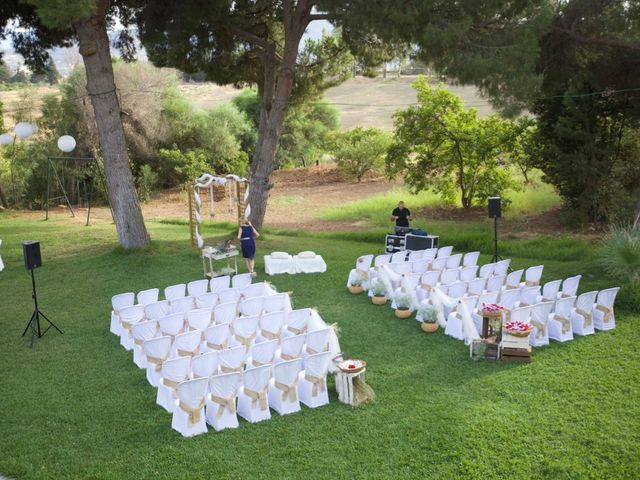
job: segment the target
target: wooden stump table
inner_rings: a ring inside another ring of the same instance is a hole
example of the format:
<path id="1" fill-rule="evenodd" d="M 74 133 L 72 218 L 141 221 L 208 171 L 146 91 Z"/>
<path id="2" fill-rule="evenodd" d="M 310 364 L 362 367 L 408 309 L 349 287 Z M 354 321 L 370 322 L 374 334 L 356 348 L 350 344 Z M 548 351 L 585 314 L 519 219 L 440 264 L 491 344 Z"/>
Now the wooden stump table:
<path id="1" fill-rule="evenodd" d="M 355 405 L 355 399 L 353 383 L 355 378 L 360 378 L 364 381 L 365 377 L 366 367 L 357 373 L 349 373 L 339 370 L 335 374 L 335 383 L 339 401 L 351 405 Z"/>

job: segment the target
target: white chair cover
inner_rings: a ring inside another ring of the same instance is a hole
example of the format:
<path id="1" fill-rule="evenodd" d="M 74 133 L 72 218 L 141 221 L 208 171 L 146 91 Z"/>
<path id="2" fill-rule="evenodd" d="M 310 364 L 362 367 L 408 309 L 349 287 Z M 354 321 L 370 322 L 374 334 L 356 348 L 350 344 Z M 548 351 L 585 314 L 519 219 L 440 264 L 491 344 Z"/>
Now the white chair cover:
<path id="1" fill-rule="evenodd" d="M 257 333 L 259 321 L 259 315 L 252 315 L 250 316 L 244 316 L 236 318 L 232 323 L 233 339 L 233 345 L 243 345 L 248 353 L 255 340 Z"/>
<path id="2" fill-rule="evenodd" d="M 173 300 L 187 296 L 186 295 L 186 284 L 178 284 L 169 286 L 164 289 L 164 293 L 165 299 L 171 303 Z"/>
<path id="3" fill-rule="evenodd" d="M 450 285 L 447 293 L 450 297 L 454 298 L 458 298 L 463 296 L 467 291 L 468 286 L 467 282 L 457 282 L 451 285 Z"/>
<path id="4" fill-rule="evenodd" d="M 403 250 L 404 251 L 399 251 L 392 254 L 391 257 L 390 263 L 394 263 L 405 262 L 407 258 L 407 251 Z"/>
<path id="5" fill-rule="evenodd" d="M 554 306 L 554 302 L 543 302 L 532 306 L 530 323 L 533 327 L 533 329 L 529 336 L 529 344 L 535 347 L 544 346 L 549 344 L 548 329 L 547 325 L 549 316 Z"/>
<path id="6" fill-rule="evenodd" d="M 300 410 L 300 406 L 297 387 L 298 381 L 298 374 L 301 372 L 302 362 L 299 358 L 294 360 L 286 361 L 278 364 L 273 367 L 273 377 L 269 383 L 268 401 L 270 405 L 278 414 L 283 415 L 293 413 Z"/>
<path id="7" fill-rule="evenodd" d="M 167 360 L 162 366 L 161 373 L 161 378 L 158 384 L 158 388 L 156 398 L 156 403 L 165 409 L 167 412 L 172 413 L 176 406 L 177 390 L 178 384 L 189 379 L 190 361 L 190 357 L 180 357 Z"/>
<path id="8" fill-rule="evenodd" d="M 220 324 L 228 324 L 232 322 L 236 317 L 238 308 L 237 303 L 233 302 L 229 302 L 227 303 L 221 303 L 216 306 L 213 311 L 213 316 L 215 323 Z"/>
<path id="9" fill-rule="evenodd" d="M 137 293 L 137 304 L 147 305 L 158 301 L 159 292 L 159 288 L 151 288 L 153 289 L 142 290 Z"/>
<path id="10" fill-rule="evenodd" d="M 314 355 L 318 353 L 322 353 L 329 350 L 329 337 L 333 329 L 330 327 L 308 332 L 306 338 L 305 347 L 303 351 L 303 356 Z"/>
<path id="11" fill-rule="evenodd" d="M 197 297 L 206 293 L 207 293 L 209 282 L 208 278 L 199 280 L 192 281 L 187 284 L 187 289 L 188 295 L 193 297 Z"/>
<path id="12" fill-rule="evenodd" d="M 614 305 L 615 299 L 619 290 L 619 287 L 615 287 L 600 291 L 597 297 L 596 303 L 593 308 L 592 315 L 595 328 L 599 330 L 609 330 L 615 328 L 615 324 Z"/>
<path id="13" fill-rule="evenodd" d="M 112 311 L 111 316 L 110 331 L 116 335 L 121 335 L 122 331 L 122 326 L 120 322 L 119 313 L 123 308 L 129 307 L 134 305 L 135 298 L 135 294 L 132 292 L 128 292 L 113 296 L 111 300 L 112 304 Z"/>
<path id="14" fill-rule="evenodd" d="M 242 372 L 246 357 L 246 348 L 242 345 L 237 346 L 219 351 L 220 369 L 222 373 L 227 373 Z"/>
<path id="15" fill-rule="evenodd" d="M 548 324 L 548 335 L 550 339 L 556 340 L 562 342 L 573 340 L 573 333 L 570 316 L 577 297 L 564 297 L 556 301 L 554 311 L 549 315 Z"/>
<path id="16" fill-rule="evenodd" d="M 449 269 L 455 269 L 459 268 L 462 260 L 462 254 L 455 254 L 448 257 L 447 256 L 446 268 Z"/>
<path id="17" fill-rule="evenodd" d="M 493 273 L 493 275 L 506 275 L 508 271 L 510 265 L 511 259 L 505 259 L 497 262 L 496 261 L 495 267 Z"/>
<path id="18" fill-rule="evenodd" d="M 158 320 L 160 331 L 163 335 L 173 337 L 183 332 L 184 326 L 184 314 L 180 313 L 176 313 L 162 317 Z"/>
<path id="19" fill-rule="evenodd" d="M 242 291 L 242 298 L 247 299 L 257 297 L 264 297 L 268 295 L 267 283 L 263 282 L 258 282 L 258 283 L 247 285 Z"/>
<path id="20" fill-rule="evenodd" d="M 444 333 L 459 340 L 465 340 L 462 311 L 461 305 L 464 305 L 469 313 L 473 311 L 480 297 L 474 296 L 465 297 L 459 298 L 459 302 L 456 307 L 456 310 L 449 313 Z"/>
<path id="21" fill-rule="evenodd" d="M 424 250 L 422 257 L 424 259 L 429 259 L 430 261 L 436 258 L 438 248 L 432 248 Z"/>
<path id="22" fill-rule="evenodd" d="M 496 264 L 494 263 L 487 263 L 489 264 L 482 265 L 479 270 L 478 276 L 481 278 L 486 278 L 486 279 L 490 278 L 493 274 Z"/>
<path id="23" fill-rule="evenodd" d="M 251 316 L 259 315 L 262 313 L 264 301 L 264 297 L 254 297 L 241 301 L 240 306 L 240 315 Z"/>
<path id="24" fill-rule="evenodd" d="M 157 387 L 160 377 L 162 365 L 169 356 L 173 339 L 169 336 L 162 336 L 148 340 L 143 343 L 143 350 L 146 356 L 147 370 L 147 380 L 152 386 Z"/>
<path id="25" fill-rule="evenodd" d="M 573 334 L 583 336 L 593 334 L 595 333 L 592 314 L 598 291 L 592 291 L 581 294 L 577 298 L 575 307 L 572 311 L 570 317 L 572 324 Z"/>
<path id="26" fill-rule="evenodd" d="M 464 281 L 469 282 L 475 280 L 477 275 L 478 268 L 479 267 L 474 265 L 472 266 L 466 266 L 461 268 L 459 277 L 461 281 Z"/>
<path id="27" fill-rule="evenodd" d="M 271 365 L 266 365 L 245 370 L 243 377 L 243 385 L 238 392 L 238 414 L 250 423 L 254 423 L 271 418 L 268 399 L 268 390 L 271 371 Z"/>
<path id="28" fill-rule="evenodd" d="M 211 350 L 219 351 L 228 348 L 231 334 L 230 328 L 230 324 L 225 323 L 223 324 L 219 324 L 213 325 L 204 330 L 204 337 L 205 343 L 202 351 L 213 351 Z"/>
<path id="29" fill-rule="evenodd" d="M 516 289 L 511 289 L 509 290 L 503 290 L 500 292 L 499 299 L 498 303 L 502 306 L 509 310 L 513 310 L 520 299 L 520 290 Z"/>
<path id="30" fill-rule="evenodd" d="M 304 371 L 299 373 L 298 390 L 300 401 L 310 408 L 315 408 L 329 403 L 328 391 L 326 383 L 327 372 L 332 359 L 332 355 L 329 351 L 307 356 L 304 361 Z"/>
<path id="31" fill-rule="evenodd" d="M 527 306 L 523 307 L 515 308 L 510 312 L 509 321 L 517 321 L 525 323 L 530 323 L 531 313 L 532 306 Z"/>
<path id="32" fill-rule="evenodd" d="M 227 275 L 221 276 L 211 278 L 209 288 L 210 292 L 217 293 L 223 290 L 230 288 L 231 277 Z"/>
<path id="33" fill-rule="evenodd" d="M 251 348 L 250 356 L 247 360 L 247 366 L 258 367 L 260 366 L 274 363 L 275 356 L 278 346 L 278 340 L 270 340 L 254 344 Z"/>
<path id="34" fill-rule="evenodd" d="M 134 305 L 120 309 L 118 316 L 121 326 L 120 344 L 127 350 L 133 350 L 133 338 L 131 334 L 131 329 L 133 325 L 143 320 L 144 318 L 144 305 Z"/>
<path id="35" fill-rule="evenodd" d="M 218 373 L 219 365 L 218 351 L 212 350 L 202 354 L 192 357 L 191 362 L 191 378 L 208 378 Z"/>
<path id="36" fill-rule="evenodd" d="M 285 258 L 275 258 L 270 255 L 264 255 L 265 273 L 271 276 L 281 274 L 295 274 L 295 267 L 293 259 L 293 256 L 289 255 Z"/>
<path id="37" fill-rule="evenodd" d="M 524 287 L 520 292 L 520 302 L 519 306 L 531 306 L 535 305 L 540 297 L 540 286 L 533 286 L 531 287 Z"/>
<path id="38" fill-rule="evenodd" d="M 287 293 L 280 293 L 264 297 L 263 311 L 268 314 L 275 312 L 280 312 L 291 311 L 291 304 L 290 295 Z"/>
<path id="39" fill-rule="evenodd" d="M 194 297 L 186 296 L 170 301 L 172 313 L 176 313 L 180 312 L 184 314 L 191 310 L 195 308 L 195 301 Z"/>
<path id="40" fill-rule="evenodd" d="M 259 337 L 260 340 L 275 340 L 279 341 L 282 335 L 282 330 L 285 320 L 285 312 L 280 311 L 280 312 L 267 313 L 260 317 L 259 328 L 260 326 Z"/>
<path id="41" fill-rule="evenodd" d="M 197 308 L 212 308 L 216 306 L 218 302 L 218 294 L 214 292 L 210 292 L 201 295 L 197 297 L 195 303 Z"/>
<path id="42" fill-rule="evenodd" d="M 172 353 L 174 356 L 187 357 L 191 357 L 200 354 L 200 346 L 202 342 L 203 334 L 202 330 L 193 330 L 188 332 L 176 335 L 172 349 Z"/>
<path id="43" fill-rule="evenodd" d="M 172 424 L 172 428 L 180 433 L 185 437 L 189 437 L 207 432 L 204 409 L 207 394 L 208 382 L 207 378 L 202 378 L 184 382 L 179 385 L 177 390 L 178 398 L 178 406 L 173 411 Z"/>
<path id="44" fill-rule="evenodd" d="M 170 314 L 171 310 L 168 300 L 164 300 L 149 304 L 144 306 L 145 313 L 145 317 L 150 320 L 152 319 L 157 320 L 161 318 Z"/>
<path id="45" fill-rule="evenodd" d="M 275 360 L 276 363 L 293 360 L 301 357 L 303 348 L 306 338 L 305 333 L 300 335 L 285 337 L 281 340 L 279 352 Z"/>
<path id="46" fill-rule="evenodd" d="M 294 255 L 293 260 L 296 273 L 321 273 L 326 272 L 327 266 L 322 256 L 317 254 L 312 258 L 302 258 L 298 255 Z"/>
<path id="47" fill-rule="evenodd" d="M 384 254 L 380 255 L 377 255 L 374 259 L 374 267 L 379 267 L 384 264 L 387 263 L 391 262 L 391 255 L 389 254 Z"/>
<path id="48" fill-rule="evenodd" d="M 411 269 L 412 273 L 421 274 L 425 273 L 428 269 L 429 268 L 430 260 L 428 259 L 418 259 L 410 262 L 411 264 Z"/>
<path id="49" fill-rule="evenodd" d="M 487 281 L 485 278 L 477 278 L 468 282 L 468 295 L 480 295 L 484 292 Z"/>
<path id="50" fill-rule="evenodd" d="M 239 373 L 229 373 L 210 377 L 209 384 L 211 397 L 206 403 L 206 420 L 217 432 L 227 428 L 238 428 L 238 421 L 236 413 L 236 402 L 238 391 L 242 383 L 242 375 Z"/>
<path id="51" fill-rule="evenodd" d="M 229 303 L 233 303 L 237 304 L 239 301 L 242 294 L 242 288 L 231 288 L 230 289 L 222 290 L 218 292 L 219 298 L 219 304 Z"/>
<path id="52" fill-rule="evenodd" d="M 542 296 L 541 301 L 551 301 L 555 302 L 558 297 L 559 292 L 562 280 L 556 280 L 545 283 L 542 289 Z"/>
<path id="53" fill-rule="evenodd" d="M 186 316 L 188 326 L 193 330 L 204 330 L 209 327 L 212 321 L 212 308 L 199 308 L 192 310 L 188 311 Z"/>
<path id="54" fill-rule="evenodd" d="M 445 258 L 449 257 L 452 253 L 453 249 L 453 246 L 443 246 L 445 247 L 440 247 L 437 252 L 437 258 Z"/>
<path id="55" fill-rule="evenodd" d="M 510 289 L 514 289 L 519 288 L 524 271 L 523 269 L 519 269 L 521 270 L 516 270 L 510 273 L 506 277 L 505 284 L 505 288 Z"/>
<path id="56" fill-rule="evenodd" d="M 310 308 L 300 309 L 292 310 L 286 314 L 286 334 L 293 335 L 299 335 L 307 331 L 307 324 L 311 317 L 312 311 Z"/>
<path id="57" fill-rule="evenodd" d="M 231 280 L 232 286 L 234 288 L 238 288 L 243 289 L 252 283 L 252 277 L 250 273 L 244 273 L 242 274 L 238 274 L 233 276 Z"/>
<path id="58" fill-rule="evenodd" d="M 580 281 L 582 275 L 576 275 L 576 276 L 565 279 L 562 284 L 562 290 L 560 294 L 559 293 L 560 297 L 571 297 L 576 296 Z"/>
<path id="59" fill-rule="evenodd" d="M 431 263 L 431 270 L 437 271 L 441 271 L 445 269 L 446 267 L 447 260 L 448 259 L 439 257 L 434 259 Z"/>
<path id="60" fill-rule="evenodd" d="M 158 323 L 154 320 L 147 321 L 141 321 L 132 326 L 131 331 L 134 343 L 133 348 L 133 359 L 135 364 L 140 368 L 146 368 L 147 364 L 145 355 L 142 347 L 144 342 L 155 337 L 158 332 Z"/>
<path id="61" fill-rule="evenodd" d="M 462 263 L 464 268 L 465 267 L 476 266 L 477 268 L 477 263 L 479 258 L 480 252 L 478 251 L 473 251 L 465 254 Z"/>
<path id="62" fill-rule="evenodd" d="M 442 271 L 440 278 L 440 283 L 443 285 L 450 285 L 457 281 L 459 276 L 459 270 L 457 269 L 450 269 Z"/>
<path id="63" fill-rule="evenodd" d="M 472 320 L 471 313 L 467 308 L 465 303 L 447 296 L 437 287 L 432 289 L 430 295 L 430 303 L 436 308 L 437 314 L 438 324 L 443 327 L 446 327 L 446 320 L 444 316 L 444 307 L 447 306 L 451 308 L 455 306 L 459 303 L 458 310 L 462 318 L 462 324 L 465 343 L 470 344 L 474 340 L 479 338 L 478 332 Z"/>
<path id="64" fill-rule="evenodd" d="M 486 291 L 500 291 L 504 283 L 506 276 L 504 275 L 494 275 L 487 279 Z"/>
<path id="65" fill-rule="evenodd" d="M 522 286 L 539 286 L 542 275 L 544 269 L 544 265 L 540 265 L 536 266 L 533 266 L 526 269 L 524 276 L 525 280 Z"/>
<path id="66" fill-rule="evenodd" d="M 389 266 L 395 273 L 400 274 L 408 274 L 412 272 L 412 264 L 409 262 L 390 262 Z"/>

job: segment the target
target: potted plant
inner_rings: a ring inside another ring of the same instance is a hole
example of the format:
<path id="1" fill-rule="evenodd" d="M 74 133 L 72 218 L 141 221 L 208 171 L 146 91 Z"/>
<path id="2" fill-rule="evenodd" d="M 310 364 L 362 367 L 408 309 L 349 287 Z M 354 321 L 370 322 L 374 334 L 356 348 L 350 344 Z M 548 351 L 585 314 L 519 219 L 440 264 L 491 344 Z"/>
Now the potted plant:
<path id="1" fill-rule="evenodd" d="M 412 315 L 411 304 L 411 299 L 409 295 L 405 293 L 401 293 L 396 295 L 394 299 L 396 307 L 395 312 L 395 317 L 403 319 L 408 318 Z"/>
<path id="2" fill-rule="evenodd" d="M 437 319 L 437 310 L 434 306 L 430 305 L 423 305 L 418 308 L 416 317 L 421 323 L 421 328 L 424 332 L 431 333 L 435 332 L 438 328 Z"/>
<path id="3" fill-rule="evenodd" d="M 386 304 L 387 300 L 386 295 L 386 288 L 384 284 L 381 279 L 377 278 L 371 285 L 371 291 L 373 295 L 371 298 L 372 303 L 376 305 L 382 305 Z"/>
<path id="4" fill-rule="evenodd" d="M 363 286 L 364 280 L 362 273 L 358 272 L 358 273 L 355 278 L 351 281 L 348 287 L 349 292 L 353 294 L 361 294 L 364 290 Z"/>

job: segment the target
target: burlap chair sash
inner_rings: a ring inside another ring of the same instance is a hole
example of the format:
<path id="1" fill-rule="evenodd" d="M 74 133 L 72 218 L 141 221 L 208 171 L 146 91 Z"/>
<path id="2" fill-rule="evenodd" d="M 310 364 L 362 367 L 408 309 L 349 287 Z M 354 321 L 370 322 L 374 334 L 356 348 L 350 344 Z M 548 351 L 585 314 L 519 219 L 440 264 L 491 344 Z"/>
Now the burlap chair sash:
<path id="1" fill-rule="evenodd" d="M 262 337 L 263 337 L 269 340 L 280 340 L 281 334 L 280 332 L 273 332 L 266 330 L 262 329 L 261 332 Z"/>
<path id="2" fill-rule="evenodd" d="M 206 344 L 210 349 L 215 350 L 222 350 L 227 348 L 228 346 L 228 341 L 226 341 L 221 344 L 206 342 Z"/>
<path id="3" fill-rule="evenodd" d="M 539 281 L 535 281 L 525 280 L 525 285 L 529 287 L 533 287 L 541 285 Z"/>
<path id="4" fill-rule="evenodd" d="M 163 378 L 163 384 L 168 387 L 174 389 L 174 391 L 176 390 L 178 386 L 181 382 L 172 380 L 167 378 Z"/>
<path id="5" fill-rule="evenodd" d="M 310 375 L 306 373 L 304 379 L 313 384 L 312 391 L 312 397 L 316 397 L 320 391 L 326 391 L 326 377 L 324 376 L 319 377 Z"/>
<path id="6" fill-rule="evenodd" d="M 236 412 L 235 397 L 231 397 L 227 398 L 212 395 L 210 399 L 218 405 L 218 409 L 216 413 L 216 417 L 220 418 L 224 412 L 225 408 L 228 409 L 231 414 L 233 414 Z"/>
<path id="7" fill-rule="evenodd" d="M 151 363 L 155 365 L 155 370 L 156 372 L 160 372 L 163 364 L 166 358 L 167 357 L 156 357 L 147 355 L 147 362 Z"/>
<path id="8" fill-rule="evenodd" d="M 122 320 L 120 320 L 123 327 L 125 329 L 129 331 L 132 327 L 134 325 L 130 322 Z"/>
<path id="9" fill-rule="evenodd" d="M 576 313 L 580 314 L 584 319 L 583 326 L 583 328 L 587 328 L 591 326 L 592 324 L 592 311 L 588 312 L 580 308 L 576 307 Z"/>
<path id="10" fill-rule="evenodd" d="M 542 338 L 546 336 L 546 322 L 544 323 L 538 321 L 533 319 L 531 319 L 530 323 L 537 329 L 536 334 L 536 338 Z"/>
<path id="11" fill-rule="evenodd" d="M 603 305 L 597 304 L 595 308 L 600 311 L 604 313 L 603 320 L 606 324 L 607 323 L 611 321 L 613 317 L 613 307 L 610 308 Z"/>
<path id="12" fill-rule="evenodd" d="M 431 291 L 433 287 L 431 285 L 423 283 L 421 283 L 421 288 L 426 291 L 429 292 Z"/>
<path id="13" fill-rule="evenodd" d="M 142 347 L 142 346 L 144 342 L 144 341 L 145 340 L 141 339 L 134 338 L 134 343 L 137 345 Z"/>
<path id="14" fill-rule="evenodd" d="M 235 333 L 235 337 L 237 341 L 244 345 L 247 350 L 249 350 L 251 343 L 256 336 L 256 333 L 254 333 L 250 336 L 244 336 L 237 333 Z"/>
<path id="15" fill-rule="evenodd" d="M 293 402 L 297 401 L 297 388 L 296 388 L 298 381 L 298 376 L 293 383 L 289 384 L 285 384 L 275 381 L 275 387 L 283 392 L 282 397 L 282 401 L 287 401 Z"/>
<path id="16" fill-rule="evenodd" d="M 306 349 L 307 353 L 309 353 L 311 355 L 317 354 L 320 353 L 320 352 L 316 350 L 309 346 L 307 346 Z"/>
<path id="17" fill-rule="evenodd" d="M 507 284 L 506 287 L 507 290 L 509 290 L 517 289 L 521 286 L 517 285 L 513 285 Z"/>
<path id="18" fill-rule="evenodd" d="M 242 373 L 242 365 L 241 365 L 237 367 L 228 367 L 224 365 L 221 365 L 220 367 L 222 372 L 225 373 Z"/>
<path id="19" fill-rule="evenodd" d="M 306 331 L 306 327 L 302 329 L 299 329 L 295 327 L 289 326 L 288 325 L 287 329 L 296 335 L 304 334 Z"/>
<path id="20" fill-rule="evenodd" d="M 281 353 L 281 355 L 280 355 L 282 359 L 287 361 L 294 360 L 300 358 L 300 355 L 290 355 L 285 353 Z"/>
<path id="21" fill-rule="evenodd" d="M 566 317 L 559 314 L 554 314 L 553 319 L 559 321 L 562 325 L 562 332 L 563 334 L 567 333 L 570 329 L 570 322 L 569 318 Z"/>
<path id="22" fill-rule="evenodd" d="M 191 357 L 199 355 L 200 351 L 200 347 L 199 346 L 192 350 L 191 351 L 178 349 L 177 350 L 178 355 L 183 357 L 187 356 L 191 356 Z"/>
<path id="23" fill-rule="evenodd" d="M 252 408 L 255 408 L 259 401 L 261 411 L 267 410 L 268 406 L 267 405 L 267 388 L 259 391 L 252 390 L 245 387 L 244 392 L 252 401 Z"/>
<path id="24" fill-rule="evenodd" d="M 202 410 L 205 406 L 205 402 L 203 398 L 196 407 L 192 407 L 188 405 L 181 401 L 179 403 L 179 407 L 188 414 L 188 425 L 192 426 L 199 422 L 201 418 Z"/>

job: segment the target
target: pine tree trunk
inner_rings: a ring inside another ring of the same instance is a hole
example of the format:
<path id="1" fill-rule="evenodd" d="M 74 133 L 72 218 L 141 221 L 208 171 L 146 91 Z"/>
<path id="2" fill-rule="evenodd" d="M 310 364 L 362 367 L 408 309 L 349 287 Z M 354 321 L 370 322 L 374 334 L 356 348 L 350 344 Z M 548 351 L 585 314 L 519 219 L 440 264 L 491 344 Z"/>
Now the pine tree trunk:
<path id="1" fill-rule="evenodd" d="M 109 0 L 97 0 L 97 9 L 95 14 L 74 24 L 78 38 L 80 50 L 86 70 L 87 86 L 95 115 L 101 151 L 104 161 L 108 197 L 112 208 L 120 245 L 126 248 L 147 247 L 149 241 L 131 171 L 120 113 L 120 106 L 116 91 L 105 19 L 109 4 Z"/>

